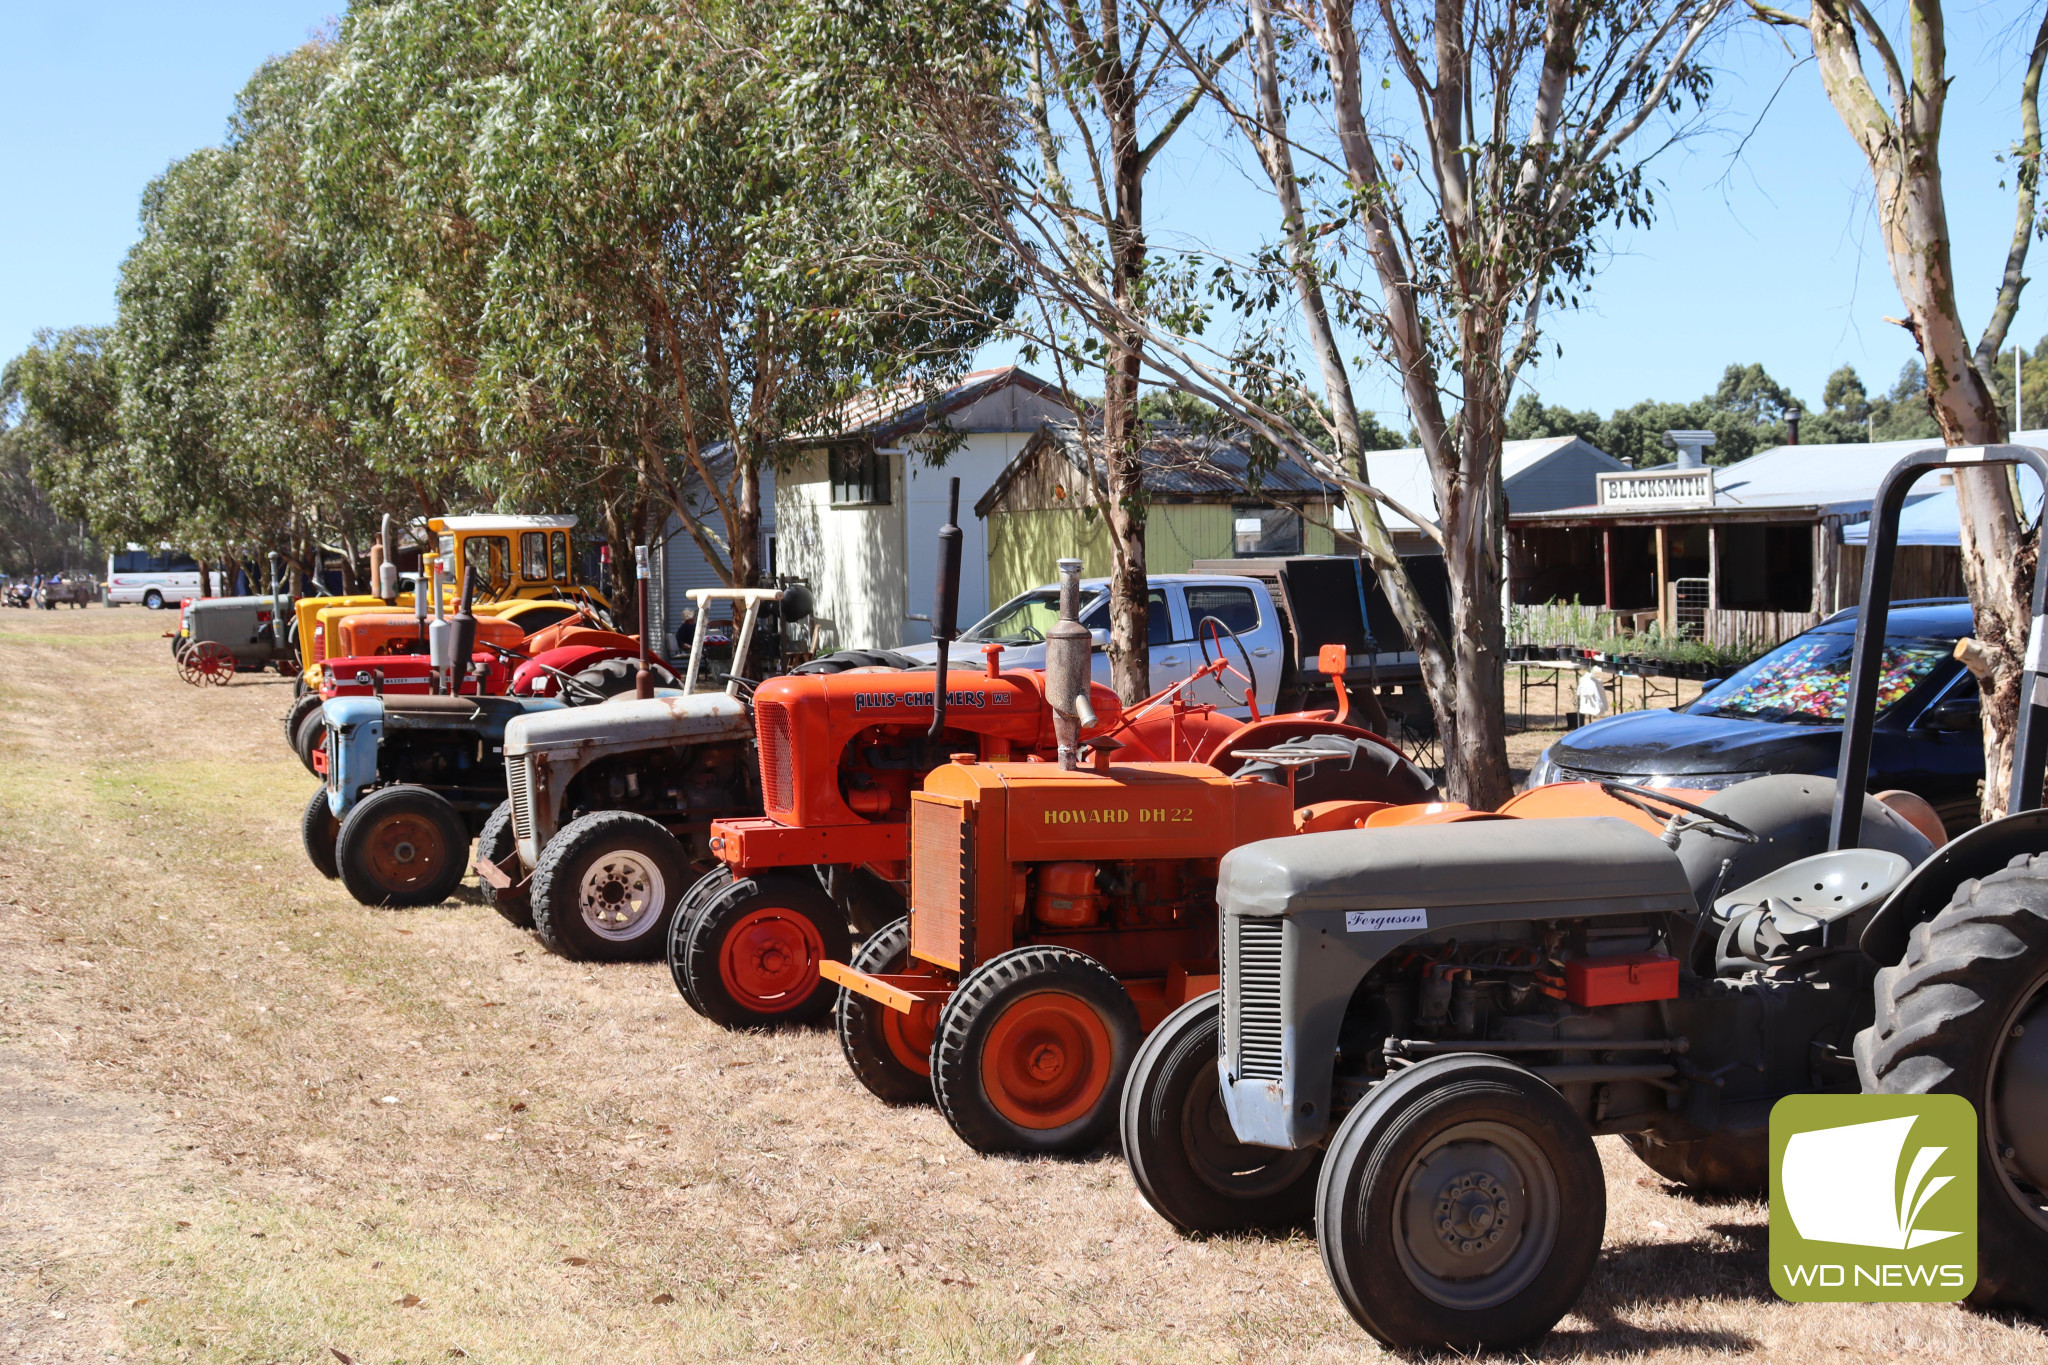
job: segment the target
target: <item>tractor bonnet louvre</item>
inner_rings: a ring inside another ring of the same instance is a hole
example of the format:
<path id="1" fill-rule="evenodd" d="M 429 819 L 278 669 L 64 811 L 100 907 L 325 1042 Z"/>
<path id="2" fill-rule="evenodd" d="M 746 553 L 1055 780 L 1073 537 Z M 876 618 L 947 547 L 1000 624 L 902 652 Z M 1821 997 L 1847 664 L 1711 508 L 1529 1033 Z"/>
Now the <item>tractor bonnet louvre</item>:
<path id="1" fill-rule="evenodd" d="M 1284 921 L 1277 918 L 1232 916 L 1229 922 L 1233 930 L 1223 982 L 1226 1027 L 1234 1033 L 1235 1072 L 1240 1078 L 1278 1080 L 1283 1074 L 1281 989 Z"/>
<path id="2" fill-rule="evenodd" d="M 763 786 L 763 803 L 766 810 L 773 812 L 788 812 L 794 805 L 793 761 L 789 718 L 786 706 L 772 701 L 758 701 L 755 706 L 760 768 Z"/>
<path id="3" fill-rule="evenodd" d="M 967 904 L 971 871 L 971 835 L 964 807 L 919 793 L 913 796 L 910 825 L 913 860 L 911 880 L 911 953 L 920 958 L 964 972 L 972 963 L 972 919 Z"/>
<path id="4" fill-rule="evenodd" d="M 530 755 L 520 754 L 506 756 L 508 788 L 513 828 L 516 838 L 523 841 L 533 838 L 533 804 L 532 759 Z"/>

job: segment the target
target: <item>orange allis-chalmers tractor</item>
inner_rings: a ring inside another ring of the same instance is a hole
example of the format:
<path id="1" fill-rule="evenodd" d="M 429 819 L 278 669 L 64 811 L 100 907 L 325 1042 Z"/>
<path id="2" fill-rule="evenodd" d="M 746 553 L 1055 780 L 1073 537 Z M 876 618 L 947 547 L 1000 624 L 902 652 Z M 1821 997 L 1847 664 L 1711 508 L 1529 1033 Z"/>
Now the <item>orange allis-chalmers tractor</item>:
<path id="1" fill-rule="evenodd" d="M 1118 1096 L 1141 1037 L 1175 1008 L 1217 986 L 1216 876 L 1220 857 L 1238 845 L 1315 828 L 1350 827 L 1387 806 L 1426 800 L 1432 784 L 1411 764 L 1369 737 L 1328 743 L 1313 735 L 1263 750 L 1234 749 L 1235 775 L 1196 762 L 1113 762 L 1117 740 L 1084 736 L 1082 707 L 1058 705 L 1087 675 L 1088 636 L 1075 619 L 1079 563 L 1064 560 L 1061 620 L 1048 631 L 1046 678 L 1060 740 L 1058 763 L 989 761 L 967 754 L 932 772 L 910 802 L 910 915 L 872 935 L 850 962 L 828 961 L 822 973 L 841 987 L 838 1028 L 848 1064 L 873 1093 L 895 1103 L 935 1098 L 955 1132 L 978 1151 L 1058 1152 L 1093 1147 L 1115 1121 Z M 1299 808 L 1289 766 L 1305 758 L 1339 774 L 1349 796 Z"/>
<path id="2" fill-rule="evenodd" d="M 1049 697 L 1045 671 L 1000 669 L 1000 647 L 985 646 L 985 669 L 952 673 L 881 669 L 785 676 L 762 683 L 753 695 L 764 816 L 715 820 L 708 845 L 721 864 L 686 891 L 671 922 L 667 957 L 679 991 L 697 1012 L 730 1028 L 812 1022 L 832 1009 L 838 991 L 820 974 L 823 963 L 849 961 L 856 931 L 873 941 L 904 917 L 911 897 L 914 796 L 926 776 L 963 752 L 992 767 L 1016 760 L 1048 777 L 1062 770 L 1050 760 L 1086 741 L 1146 759 L 1192 759 L 1234 766 L 1241 752 L 1288 741 L 1330 743 L 1344 749 L 1343 791 L 1367 785 L 1387 800 L 1425 800 L 1431 784 L 1383 740 L 1321 712 L 1241 722 L 1183 701 L 1189 684 L 1221 668 L 1220 660 L 1162 695 L 1125 709 L 1111 690 L 1088 680 L 1088 636 L 1078 625 L 1078 671 L 1064 711 Z M 951 523 L 941 532 L 941 591 L 934 618 L 942 645 L 952 638 L 959 532 Z M 1131 827 L 1139 840 L 1172 829 L 1172 821 Z M 1212 860 L 1235 840 L 1195 856 Z M 1214 958 L 1213 942 L 1198 957 Z"/>

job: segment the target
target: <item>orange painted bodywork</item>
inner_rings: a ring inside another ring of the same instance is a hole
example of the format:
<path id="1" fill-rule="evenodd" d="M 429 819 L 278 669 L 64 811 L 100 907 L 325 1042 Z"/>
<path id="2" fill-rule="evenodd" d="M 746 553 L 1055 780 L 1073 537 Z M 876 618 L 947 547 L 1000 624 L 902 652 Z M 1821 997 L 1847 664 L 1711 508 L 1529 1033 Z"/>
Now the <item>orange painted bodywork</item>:
<path id="1" fill-rule="evenodd" d="M 343 616 L 331 626 L 339 647 L 329 650 L 329 658 L 362 658 L 382 655 L 423 654 L 427 653 L 421 623 L 411 612 L 377 611 L 360 611 Z M 476 616 L 478 647 L 516 647 L 525 636 L 515 624 L 492 616 Z"/>

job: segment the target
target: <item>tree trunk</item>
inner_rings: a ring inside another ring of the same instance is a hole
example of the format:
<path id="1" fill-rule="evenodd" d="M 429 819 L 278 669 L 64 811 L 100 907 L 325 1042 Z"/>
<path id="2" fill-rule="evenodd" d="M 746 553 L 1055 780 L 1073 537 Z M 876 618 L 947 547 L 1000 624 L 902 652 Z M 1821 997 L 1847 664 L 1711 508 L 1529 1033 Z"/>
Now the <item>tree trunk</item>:
<path id="1" fill-rule="evenodd" d="M 1104 429 L 1108 494 L 1105 518 L 1111 548 L 1109 649 L 1113 688 L 1127 705 L 1150 695 L 1147 546 L 1147 504 L 1142 456 L 1146 433 L 1138 412 L 1143 342 L 1133 329 L 1125 328 L 1107 338 L 1113 362 L 1105 368 Z M 1108 47 L 1094 82 L 1109 122 L 1115 215 L 1107 230 L 1111 256 L 1111 291 L 1118 312 L 1128 316 L 1139 310 L 1146 261 L 1143 194 L 1145 159 L 1138 142 L 1138 94 L 1114 47 Z M 1113 11 L 1105 9 L 1105 28 Z"/>
<path id="2" fill-rule="evenodd" d="M 1842 0 L 1817 0 L 1807 22 L 1825 91 L 1869 161 L 1888 259 L 1926 369 L 1930 402 L 1947 446 L 1996 444 L 2008 438 L 2007 417 L 1976 364 L 1957 306 L 1938 146 L 1947 84 L 1943 19 L 1939 0 L 1918 0 L 1910 7 L 1911 85 L 1894 82 L 1897 105 L 1887 114 L 1864 73 L 1852 15 Z M 1989 819 L 2002 812 L 2011 778 L 2020 675 L 2029 626 L 2028 611 L 2037 540 L 2021 529 L 2011 476 L 1995 467 L 1956 470 L 1962 568 L 1990 675 L 1982 681 L 1985 761 L 1982 814 Z M 1889 47 L 1877 47 L 1879 57 L 1893 62 Z"/>
<path id="3" fill-rule="evenodd" d="M 728 529 L 727 539 L 732 571 L 731 582 L 733 587 L 748 588 L 758 586 L 760 577 L 760 544 L 761 508 L 758 457 L 744 459 L 735 471 L 736 479 L 733 523 Z M 735 460 L 741 459 L 735 442 Z"/>

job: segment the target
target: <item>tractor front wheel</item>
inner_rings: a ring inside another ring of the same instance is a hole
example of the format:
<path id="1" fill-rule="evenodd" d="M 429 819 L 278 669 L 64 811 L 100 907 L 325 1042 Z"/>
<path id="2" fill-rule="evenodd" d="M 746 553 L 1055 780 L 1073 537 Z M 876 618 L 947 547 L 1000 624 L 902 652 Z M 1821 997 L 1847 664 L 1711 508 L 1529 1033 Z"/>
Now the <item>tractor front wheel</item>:
<path id="1" fill-rule="evenodd" d="M 447 899 L 459 884 L 466 868 L 469 833 L 462 816 L 445 798 L 425 787 L 407 784 L 378 789 L 363 797 L 341 822 L 337 844 L 337 863 L 343 883 L 358 902 L 369 906 L 414 907 L 437 904 Z"/>
<path id="2" fill-rule="evenodd" d="M 933 1102 L 929 1058 L 933 1031 L 928 1024 L 920 1026 L 918 1015 L 908 1015 L 852 990 L 842 991 L 837 1008 L 837 1026 L 843 1054 L 856 1077 L 878 1098 L 895 1105 Z M 900 918 L 871 934 L 849 964 L 854 970 L 876 975 L 904 973 L 909 961 L 909 919 Z"/>
<path id="3" fill-rule="evenodd" d="M 1576 1302 L 1598 1259 L 1607 1208 L 1603 1170 L 1589 1129 L 1551 1086 L 1527 1070 L 1493 1057 L 1465 1054 L 1426 1060 L 1376 1087 L 1345 1119 L 1330 1145 L 1317 1191 L 1317 1239 L 1328 1276 L 1353 1317 L 1378 1340 L 1394 1349 L 1476 1352 L 1533 1340 L 1547 1332 Z"/>
<path id="4" fill-rule="evenodd" d="M 502 871 L 515 876 L 522 870 L 517 850 L 517 836 L 513 825 L 510 799 L 496 806 L 478 836 L 475 858 L 488 860 Z M 479 875 L 479 884 L 482 898 L 510 923 L 519 928 L 532 928 L 533 914 L 530 892 L 531 883 L 516 889 L 500 890 Z"/>
<path id="5" fill-rule="evenodd" d="M 689 1007 L 701 1016 L 706 1011 L 692 993 L 684 965 L 687 953 L 687 937 L 700 908 L 724 893 L 735 882 L 731 867 L 722 863 L 699 877 L 683 894 L 670 921 L 666 957 L 675 985 Z"/>
<path id="6" fill-rule="evenodd" d="M 332 814 L 327 790 L 323 785 L 314 792 L 302 815 L 302 841 L 310 862 L 326 878 L 332 880 L 340 876 L 337 860 L 337 844 L 341 821 Z"/>
<path id="7" fill-rule="evenodd" d="M 317 692 L 309 693 L 302 692 L 295 697 L 283 720 L 284 734 L 288 745 L 296 751 L 298 729 L 308 714 L 317 713 L 324 702 Z"/>
<path id="8" fill-rule="evenodd" d="M 1980 1306 L 2015 1307 L 2037 1315 L 2048 1311 L 2048 1097 L 2048 855 L 2024 855 L 1991 876 L 1963 882 L 1940 914 L 1912 929 L 1903 961 L 1877 973 L 1875 1022 L 1856 1037 L 1855 1056 L 1863 1091 L 1894 1094 L 1953 1093 L 1971 1101 L 1979 1115 L 1978 1278 L 1969 1300 Z"/>
<path id="9" fill-rule="evenodd" d="M 1223 1103 L 1218 1071 L 1220 998 L 1212 992 L 1180 1007 L 1149 1034 L 1132 1064 L 1121 1104 L 1122 1146 L 1136 1185 L 1146 1204 L 1184 1233 L 1283 1231 L 1311 1224 L 1321 1150 L 1292 1151 L 1241 1143 L 1233 1130 Z"/>
<path id="10" fill-rule="evenodd" d="M 308 772 L 320 775 L 314 765 L 313 753 L 324 743 L 326 730 L 322 708 L 317 704 L 310 708 L 299 718 L 292 742 L 294 751 Z M 321 701 L 317 693 L 310 698 L 316 702 Z"/>
<path id="11" fill-rule="evenodd" d="M 534 929 L 545 945 L 560 955 L 577 961 L 628 961 L 652 959 L 661 955 L 671 914 L 686 878 L 687 857 L 674 835 L 656 821 L 633 812 L 605 811 L 581 816 L 560 830 L 547 844 L 533 872 L 530 896 Z"/>
<path id="12" fill-rule="evenodd" d="M 810 1024 L 825 1016 L 835 1004 L 836 991 L 819 973 L 823 960 L 847 961 L 852 951 L 844 916 L 807 869 L 735 879 L 723 894 L 696 907 L 690 924 L 682 930 L 681 969 L 687 980 L 685 992 L 705 1017 L 728 1028 Z"/>
<path id="13" fill-rule="evenodd" d="M 931 1057 L 932 1084 L 939 1107 L 958 1136 L 980 1153 L 1070 1153 L 1088 1150 L 1105 1139 L 1115 1124 L 1117 1104 L 1142 1031 L 1135 1007 L 1118 979 L 1100 962 L 1070 948 L 1031 945 L 1000 954 L 968 974 L 940 1014 Z"/>

